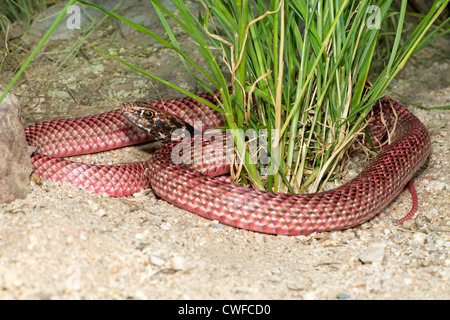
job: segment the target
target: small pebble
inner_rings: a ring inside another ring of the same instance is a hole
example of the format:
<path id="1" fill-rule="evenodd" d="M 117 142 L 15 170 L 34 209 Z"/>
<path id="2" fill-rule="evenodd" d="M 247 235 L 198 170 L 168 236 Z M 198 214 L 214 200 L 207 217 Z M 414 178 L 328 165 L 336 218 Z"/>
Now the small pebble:
<path id="1" fill-rule="evenodd" d="M 424 212 L 424 216 L 429 219 L 435 219 L 439 217 L 439 213 L 437 209 L 435 208 L 430 208 L 430 209 L 426 211 L 428 212 Z"/>
<path id="2" fill-rule="evenodd" d="M 426 187 L 426 190 L 429 192 L 443 191 L 443 190 L 447 189 L 447 185 L 443 182 L 433 180 L 435 181 L 430 181 Z"/>
<path id="3" fill-rule="evenodd" d="M 349 299 L 350 297 L 350 295 L 344 292 L 339 292 L 337 296 L 338 299 Z"/>
<path id="4" fill-rule="evenodd" d="M 160 227 L 161 229 L 166 231 L 172 229 L 172 225 L 168 222 L 165 222 L 161 224 Z"/>
<path id="5" fill-rule="evenodd" d="M 150 263 L 156 266 L 161 266 L 165 264 L 166 260 L 160 257 L 154 255 L 150 255 Z"/>
<path id="6" fill-rule="evenodd" d="M 362 253 L 358 257 L 361 262 L 365 264 L 368 263 L 382 263 L 382 262 L 384 258 L 384 254 L 386 245 L 386 243 L 382 242 L 374 242 L 370 244 L 369 244 L 368 248 Z"/>
<path id="7" fill-rule="evenodd" d="M 142 189 L 144 190 L 140 190 L 140 191 L 133 194 L 132 196 L 135 198 L 145 198 L 146 194 L 146 190 Z"/>
<path id="8" fill-rule="evenodd" d="M 413 279 L 407 277 L 403 279 L 405 285 L 410 285 L 414 283 Z"/>
<path id="9" fill-rule="evenodd" d="M 107 214 L 105 210 L 104 209 L 100 209 L 96 211 L 95 210 L 95 214 L 98 216 L 102 217 L 107 216 Z"/>
<path id="10" fill-rule="evenodd" d="M 94 211 L 97 211 L 99 208 L 99 204 L 91 200 L 88 200 L 87 203 L 90 209 Z"/>
<path id="11" fill-rule="evenodd" d="M 75 239 L 74 236 L 70 235 L 69 234 L 66 238 L 66 244 L 71 244 L 73 243 Z"/>
<path id="12" fill-rule="evenodd" d="M 181 256 L 176 256 L 170 259 L 170 265 L 172 270 L 179 271 L 184 270 L 186 266 L 186 262 L 184 258 Z"/>
<path id="13" fill-rule="evenodd" d="M 423 245 L 425 243 L 427 236 L 425 233 L 419 232 L 417 232 L 413 234 L 412 239 L 412 243 L 415 244 Z"/>
<path id="14" fill-rule="evenodd" d="M 137 240 L 141 240 L 145 238 L 146 237 L 145 234 L 141 233 L 137 233 L 136 232 L 135 237 Z"/>

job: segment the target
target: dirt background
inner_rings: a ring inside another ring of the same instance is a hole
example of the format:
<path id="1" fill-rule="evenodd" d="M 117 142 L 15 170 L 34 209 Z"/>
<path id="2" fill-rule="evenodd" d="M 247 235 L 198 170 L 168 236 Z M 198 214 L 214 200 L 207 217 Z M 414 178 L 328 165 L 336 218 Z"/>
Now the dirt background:
<path id="1" fill-rule="evenodd" d="M 405 191 L 376 217 L 359 227 L 340 232 L 294 237 L 265 235 L 222 225 L 182 210 L 156 198 L 150 190 L 128 198 L 112 198 L 45 181 L 30 181 L 31 191 L 26 198 L 0 207 L 0 298 L 9 299 L 449 299 L 450 238 L 449 125 L 450 113 L 445 110 L 423 110 L 418 105 L 430 107 L 450 105 L 450 41 L 448 37 L 421 52 L 409 62 L 392 87 L 400 86 L 391 96 L 402 103 L 421 119 L 430 131 L 432 140 L 432 153 L 427 164 L 414 178 L 420 202 L 418 216 L 401 227 L 394 226 L 393 221 L 407 214 L 411 205 L 410 193 Z M 132 71 L 83 42 L 83 31 L 90 26 L 96 26 L 86 39 L 89 43 L 99 46 L 169 81 L 196 92 L 200 90 L 185 71 L 174 53 L 128 27 L 107 19 L 99 22 L 101 15 L 89 12 L 98 21 L 94 23 L 83 13 L 81 30 L 71 30 L 63 23 L 46 46 L 33 61 L 13 90 L 19 99 L 24 117 L 28 124 L 50 119 L 89 115 L 114 109 L 123 101 L 163 99 L 180 95 Z M 1 74 L 0 83 L 7 84 L 52 21 L 44 19 L 62 7 L 57 4 L 43 13 L 26 34 L 21 35 L 20 42 L 11 42 L 8 53 L 2 48 Z M 148 157 L 147 146 L 139 146 L 77 158 L 85 162 L 109 164 L 137 161 Z M 122 13 L 158 34 L 163 34 L 163 29 L 147 1 L 126 1 Z M 182 46 L 195 48 L 194 44 L 180 32 Z M 116 1 L 103 1 L 105 7 L 112 7 Z M 74 56 L 69 55 L 75 48 L 80 48 Z"/>

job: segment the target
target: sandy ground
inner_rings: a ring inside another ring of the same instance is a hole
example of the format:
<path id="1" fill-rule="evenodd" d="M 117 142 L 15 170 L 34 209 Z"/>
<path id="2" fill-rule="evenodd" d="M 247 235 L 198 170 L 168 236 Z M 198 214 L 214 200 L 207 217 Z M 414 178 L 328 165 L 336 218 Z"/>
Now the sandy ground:
<path id="1" fill-rule="evenodd" d="M 420 203 L 418 216 L 401 227 L 394 226 L 393 222 L 407 213 L 411 205 L 409 191 L 402 192 L 399 197 L 376 217 L 359 227 L 340 232 L 294 237 L 265 235 L 225 226 L 184 211 L 156 198 L 150 190 L 128 198 L 111 198 L 47 181 L 30 181 L 31 191 L 27 198 L 0 206 L 0 299 L 304 299 L 450 299 L 450 237 L 449 128 L 450 112 L 443 110 L 428 111 L 418 108 L 418 104 L 429 106 L 450 105 L 450 63 L 448 38 L 432 48 L 424 50 L 402 72 L 396 84 L 410 80 L 395 91 L 403 97 L 393 96 L 416 114 L 430 130 L 432 141 L 432 154 L 426 166 L 414 177 Z M 24 78 L 14 89 L 20 100 L 27 123 L 46 119 L 93 114 L 116 108 L 120 101 L 165 98 L 173 96 L 172 92 L 130 71 L 88 46 L 83 46 L 78 54 L 64 62 L 57 73 L 52 73 L 81 36 L 76 34 L 72 39 L 50 41 L 44 52 L 33 61 Z M 146 69 L 191 90 L 197 89 L 182 68 L 175 55 L 149 41 L 140 40 L 128 30 L 119 29 L 105 21 L 101 26 L 108 36 L 90 38 L 91 42 L 113 51 Z M 148 157 L 145 147 L 131 147 L 120 150 L 81 158 L 85 162 L 114 163 L 132 161 Z M 12 76 L 11 70 L 4 69 L 2 73 L 9 80 Z M 129 12 L 138 14 L 142 9 L 130 8 Z M 38 36 L 28 36 L 30 46 Z M 161 31 L 152 19 L 154 32 Z M 14 56 L 21 62 L 25 55 Z"/>

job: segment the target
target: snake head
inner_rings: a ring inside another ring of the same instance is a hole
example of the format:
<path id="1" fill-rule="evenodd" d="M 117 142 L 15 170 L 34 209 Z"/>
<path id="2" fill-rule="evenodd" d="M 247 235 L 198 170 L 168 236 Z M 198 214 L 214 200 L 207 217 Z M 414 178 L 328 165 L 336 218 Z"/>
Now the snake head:
<path id="1" fill-rule="evenodd" d="M 158 140 L 170 140 L 175 130 L 187 130 L 192 136 L 194 133 L 194 128 L 189 124 L 175 115 L 169 112 L 154 106 L 154 104 L 143 102 L 129 102 L 121 104 L 120 108 L 125 118 L 144 132 Z M 182 135 L 178 135 L 179 138 Z"/>

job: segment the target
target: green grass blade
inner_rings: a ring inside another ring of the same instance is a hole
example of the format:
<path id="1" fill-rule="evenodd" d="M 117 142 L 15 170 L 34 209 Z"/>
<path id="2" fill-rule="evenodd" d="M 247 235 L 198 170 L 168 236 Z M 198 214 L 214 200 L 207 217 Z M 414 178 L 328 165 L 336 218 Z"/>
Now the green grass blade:
<path id="1" fill-rule="evenodd" d="M 42 38 L 36 47 L 32 52 L 25 62 L 23 63 L 21 67 L 10 82 L 0 97 L 0 103 L 6 95 L 11 89 L 15 82 L 16 82 L 27 67 L 34 57 L 39 51 L 45 43 L 50 37 L 53 32 L 65 17 L 67 12 L 68 7 L 74 4 L 77 0 L 69 0 L 65 7 L 62 9 L 56 19 Z"/>

